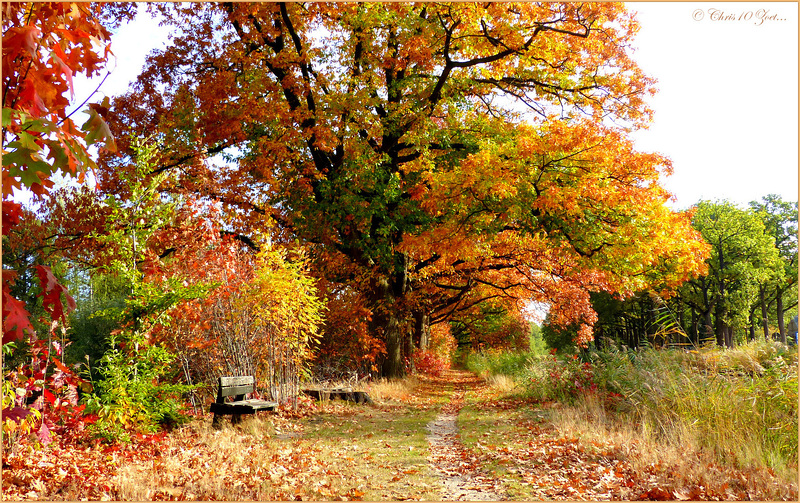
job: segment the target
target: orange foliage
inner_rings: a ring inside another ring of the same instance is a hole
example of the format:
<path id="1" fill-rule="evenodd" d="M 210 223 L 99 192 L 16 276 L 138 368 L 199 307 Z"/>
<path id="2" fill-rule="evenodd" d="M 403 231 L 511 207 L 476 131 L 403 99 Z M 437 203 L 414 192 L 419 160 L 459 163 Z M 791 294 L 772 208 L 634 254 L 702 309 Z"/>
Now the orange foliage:
<path id="1" fill-rule="evenodd" d="M 587 292 L 603 290 L 623 295 L 646 288 L 669 289 L 702 270 L 707 251 L 685 214 L 676 214 L 664 206 L 669 196 L 658 183 L 672 169 L 664 156 L 636 151 L 626 133 L 647 125 L 652 112 L 644 101 L 654 92 L 653 83 L 631 59 L 630 46 L 638 26 L 622 3 L 318 3 L 306 4 L 185 4 L 160 7 L 174 26 L 193 25 L 176 38 L 171 48 L 155 53 L 130 93 L 115 102 L 114 129 L 120 137 L 158 130 L 165 138 L 163 169 L 180 168 L 179 182 L 168 191 L 188 191 L 221 203 L 228 227 L 245 236 L 276 221 L 280 239 L 310 246 L 317 273 L 329 282 L 329 292 L 348 292 L 345 299 L 329 298 L 333 311 L 345 313 L 349 303 L 356 317 L 370 310 L 374 334 L 367 336 L 364 323 L 336 315 L 328 327 L 330 337 L 344 337 L 342 351 L 349 354 L 350 341 L 362 341 L 367 361 L 379 352 L 371 337 L 379 335 L 386 346 L 384 374 L 399 374 L 406 334 L 401 332 L 415 310 L 424 310 L 440 321 L 488 300 L 548 302 L 557 323 L 579 324 L 579 341 L 589 341 L 595 317 Z M 113 188 L 119 163 L 110 157 L 100 177 L 106 187 Z M 233 161 L 223 165 L 211 156 L 226 151 Z"/>
<path id="2" fill-rule="evenodd" d="M 43 195 L 46 188 L 53 186 L 50 177 L 55 171 L 81 176 L 86 169 L 96 166 L 87 153 L 86 146 L 101 141 L 106 148 L 114 149 L 114 141 L 103 119 L 108 106 L 90 105 L 88 121 L 80 129 L 66 112 L 70 101 L 65 95 L 68 91 L 74 99 L 73 76 L 80 73 L 92 76 L 102 69 L 110 52 L 109 40 L 110 32 L 101 23 L 104 7 L 99 4 L 46 2 L 3 2 L 3 56 L 2 65 L 3 87 L 3 197 L 10 195 L 13 189 L 30 188 L 36 195 Z"/>
<path id="3" fill-rule="evenodd" d="M 384 342 L 369 332 L 368 325 L 372 315 L 371 311 L 366 307 L 363 299 L 356 291 L 320 280 L 318 283 L 326 305 L 326 318 L 319 344 L 316 350 L 315 366 L 320 374 L 350 370 L 355 370 L 363 374 L 373 373 L 377 371 L 375 365 L 378 359 L 386 351 Z"/>
<path id="4" fill-rule="evenodd" d="M 87 146 L 95 144 L 113 151 L 114 140 L 103 118 L 108 106 L 92 104 L 88 110 L 89 120 L 79 129 L 66 110 L 70 100 L 63 95 L 68 91 L 74 99 L 73 76 L 81 72 L 90 76 L 101 69 L 109 52 L 108 42 L 109 32 L 99 20 L 106 9 L 100 4 L 24 2 L 3 2 L 2 7 L 3 38 L 2 43 L 2 118 L 3 126 L 2 149 L 2 228 L 4 238 L 18 224 L 22 212 L 21 205 L 10 200 L 13 191 L 27 188 L 39 199 L 52 185 L 51 176 L 56 172 L 82 177 L 85 170 L 95 166 L 87 151 Z M 23 338 L 25 332 L 33 333 L 24 304 L 10 293 L 15 274 L 4 267 L 2 292 L 3 302 L 3 343 Z M 37 265 L 46 308 L 56 319 L 65 315 L 60 294 L 64 293 L 68 308 L 74 308 L 74 301 L 56 280 L 47 266 Z M 106 21 L 127 16 L 125 9 L 111 8 L 116 13 L 107 17 Z M 4 266 L 22 268 L 25 264 L 10 263 L 4 255 Z"/>
<path id="5" fill-rule="evenodd" d="M 316 293 L 310 279 L 304 277 L 302 262 L 295 257 L 290 262 L 283 253 L 269 248 L 257 254 L 247 250 L 229 238 L 221 238 L 215 231 L 202 247 L 185 249 L 161 265 L 159 273 L 164 277 L 181 277 L 186 284 L 204 284 L 213 286 L 206 297 L 183 302 L 171 310 L 171 319 L 156 328 L 154 335 L 177 354 L 184 365 L 185 376 L 190 380 L 213 384 L 219 375 L 256 375 L 273 399 L 283 401 L 298 394 L 297 379 L 311 357 L 311 347 L 315 340 L 320 322 L 320 307 L 315 299 Z"/>

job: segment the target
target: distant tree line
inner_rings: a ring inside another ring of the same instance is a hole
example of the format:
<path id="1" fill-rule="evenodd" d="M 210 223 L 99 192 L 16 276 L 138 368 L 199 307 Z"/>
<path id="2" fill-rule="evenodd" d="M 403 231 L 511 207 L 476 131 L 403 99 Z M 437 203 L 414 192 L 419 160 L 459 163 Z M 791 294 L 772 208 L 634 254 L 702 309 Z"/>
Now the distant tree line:
<path id="1" fill-rule="evenodd" d="M 708 272 L 691 280 L 674 292 L 645 291 L 625 299 L 604 292 L 592 293 L 592 304 L 598 315 L 594 330 L 594 344 L 600 348 L 609 339 L 635 348 L 643 344 L 696 346 L 711 343 L 728 347 L 758 338 L 777 339 L 784 343 L 795 343 L 796 321 L 791 321 L 797 313 L 798 251 L 797 239 L 798 205 L 771 194 L 742 208 L 728 201 L 702 201 L 695 206 L 692 224 L 711 247 L 711 255 L 707 260 Z M 556 346 L 568 344 L 570 331 L 545 326 L 543 333 L 546 341 Z"/>

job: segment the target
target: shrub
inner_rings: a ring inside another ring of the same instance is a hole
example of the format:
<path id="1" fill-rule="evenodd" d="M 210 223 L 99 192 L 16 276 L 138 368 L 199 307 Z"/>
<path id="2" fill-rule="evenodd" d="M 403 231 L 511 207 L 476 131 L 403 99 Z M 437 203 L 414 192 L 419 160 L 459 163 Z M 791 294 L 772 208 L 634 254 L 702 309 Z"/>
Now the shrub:
<path id="1" fill-rule="evenodd" d="M 595 371 L 592 364 L 588 361 L 582 361 L 576 353 L 559 357 L 553 348 L 547 358 L 540 358 L 533 361 L 527 366 L 523 375 L 527 382 L 528 395 L 541 399 L 551 399 L 571 403 L 585 393 L 594 393 L 598 387 L 595 381 Z"/>
<path id="2" fill-rule="evenodd" d="M 442 372 L 451 368 L 452 361 L 456 346 L 456 340 L 451 334 L 449 325 L 444 323 L 431 326 L 431 336 L 428 349 L 415 351 L 413 355 L 414 366 L 417 372 L 428 375 L 439 376 Z"/>
<path id="3" fill-rule="evenodd" d="M 85 433 L 85 425 L 89 421 L 83 414 L 84 405 L 78 405 L 78 389 L 84 382 L 73 370 L 65 365 L 61 360 L 63 346 L 51 338 L 51 341 L 35 340 L 26 349 L 30 359 L 28 365 L 22 365 L 5 375 L 2 390 L 3 423 L 2 427 L 4 445 L 9 448 L 14 442 L 32 440 L 36 443 L 47 444 L 53 440 L 52 434 L 59 435 L 63 440 L 74 441 L 81 439 Z M 5 353 L 10 350 L 10 343 L 3 347 Z M 52 323 L 51 332 L 55 330 L 57 323 Z"/>
<path id="4" fill-rule="evenodd" d="M 416 371 L 422 374 L 434 376 L 439 376 L 446 370 L 450 369 L 450 363 L 449 359 L 440 356 L 430 350 L 417 350 L 414 355 L 414 363 Z"/>
<path id="5" fill-rule="evenodd" d="M 466 358 L 465 365 L 467 369 L 479 375 L 503 375 L 520 378 L 526 374 L 529 364 L 533 361 L 541 357 L 539 351 L 521 352 L 506 352 L 498 350 L 491 349 L 478 352 L 469 353 Z"/>
<path id="6" fill-rule="evenodd" d="M 88 412 L 97 414 L 99 420 L 89 428 L 95 437 L 111 441 L 129 441 L 131 432 L 155 432 L 160 426 L 169 425 L 187 420 L 182 411 L 184 405 L 180 396 L 196 387 L 185 385 L 168 383 L 175 357 L 164 348 L 145 343 L 144 337 L 137 333 L 113 334 L 108 341 L 112 347 L 101 359 L 99 371 L 104 378 L 97 382 L 95 393 L 88 397 L 86 401 Z"/>

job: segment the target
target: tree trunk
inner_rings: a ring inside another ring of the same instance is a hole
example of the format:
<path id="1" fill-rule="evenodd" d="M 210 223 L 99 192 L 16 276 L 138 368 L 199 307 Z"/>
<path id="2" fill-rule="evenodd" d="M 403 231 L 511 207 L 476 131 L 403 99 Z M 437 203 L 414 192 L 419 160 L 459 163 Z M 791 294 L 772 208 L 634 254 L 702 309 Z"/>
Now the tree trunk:
<path id="1" fill-rule="evenodd" d="M 729 343 L 730 339 L 730 335 L 728 331 L 729 328 L 727 323 L 725 323 L 725 315 L 727 314 L 724 309 L 720 309 L 718 305 L 718 308 L 714 314 L 714 331 L 717 337 L 717 345 L 721 347 L 731 347 Z"/>
<path id="2" fill-rule="evenodd" d="M 724 325 L 720 322 L 717 327 L 716 331 L 715 332 L 717 345 L 721 347 L 725 347 L 725 334 Z"/>
<path id="3" fill-rule="evenodd" d="M 787 344 L 787 337 L 784 320 L 783 293 L 780 289 L 777 291 L 776 302 L 776 313 L 778 325 L 781 341 L 783 344 Z"/>
<path id="4" fill-rule="evenodd" d="M 710 285 L 707 284 L 705 278 L 701 278 L 701 287 L 703 298 L 704 311 L 702 312 L 703 318 L 703 324 L 700 330 L 701 343 L 704 343 L 714 335 L 714 326 L 712 320 L 712 313 L 715 308 L 715 304 L 710 297 L 709 294 Z"/>
<path id="5" fill-rule="evenodd" d="M 769 341 L 770 336 L 769 332 L 768 319 L 767 307 L 765 295 L 765 291 L 764 287 L 759 287 L 759 301 L 761 310 L 762 322 L 762 327 L 764 336 L 766 341 Z"/>
<path id="6" fill-rule="evenodd" d="M 700 343 L 698 327 L 699 319 L 697 315 L 697 311 L 693 305 L 691 308 L 691 319 L 690 338 L 693 343 L 697 345 L 701 344 Z"/>
<path id="7" fill-rule="evenodd" d="M 376 278 L 372 286 L 371 305 L 373 312 L 373 317 L 369 324 L 370 331 L 375 335 L 382 338 L 385 344 L 386 352 L 381 363 L 381 377 L 396 378 L 403 377 L 406 372 L 405 360 L 406 354 L 406 342 L 410 337 L 407 314 L 400 307 L 407 288 L 407 274 L 408 258 L 404 255 L 398 254 L 395 271 L 387 276 Z"/>
<path id="8" fill-rule="evenodd" d="M 386 353 L 381 364 L 381 376 L 389 378 L 396 378 L 405 376 L 405 366 L 403 365 L 404 343 L 405 339 L 399 317 L 391 309 L 374 317 L 370 328 L 373 333 L 381 333 L 383 339 L 385 343 Z"/>
<path id="9" fill-rule="evenodd" d="M 420 350 L 427 350 L 430 343 L 430 315 L 422 311 L 414 311 L 414 340 Z"/>
<path id="10" fill-rule="evenodd" d="M 703 313 L 703 323 L 701 333 L 701 341 L 705 342 L 713 337 L 715 332 L 714 327 L 712 316 L 712 309 L 709 307 L 706 312 Z"/>
<path id="11" fill-rule="evenodd" d="M 788 325 L 788 334 L 793 343 L 797 343 L 796 335 L 798 331 L 798 317 L 794 316 L 790 321 Z"/>
<path id="12" fill-rule="evenodd" d="M 407 319 L 401 324 L 401 330 L 403 334 L 403 361 L 407 363 L 406 368 L 411 374 L 416 373 L 416 369 L 414 361 L 415 346 L 414 339 L 414 331 L 413 320 Z"/>

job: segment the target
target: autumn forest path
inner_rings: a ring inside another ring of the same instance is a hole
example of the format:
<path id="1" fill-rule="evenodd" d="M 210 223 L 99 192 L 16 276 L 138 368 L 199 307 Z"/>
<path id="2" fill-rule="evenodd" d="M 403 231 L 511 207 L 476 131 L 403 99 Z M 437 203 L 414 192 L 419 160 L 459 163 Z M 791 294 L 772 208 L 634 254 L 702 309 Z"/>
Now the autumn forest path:
<path id="1" fill-rule="evenodd" d="M 561 404 L 510 397 L 467 371 L 449 370 L 438 377 L 416 377 L 368 405 L 339 401 L 307 402 L 296 412 L 286 410 L 274 415 L 264 415 L 215 431 L 207 414 L 174 431 L 136 437 L 130 444 L 62 445 L 55 443 L 34 452 L 24 448 L 3 452 L 3 498 L 18 500 L 269 500 L 472 501 L 493 500 L 540 501 L 700 499 L 752 500 L 748 475 L 703 463 L 704 473 L 716 473 L 696 485 L 676 485 L 677 467 L 664 459 L 652 462 L 636 444 L 617 444 L 603 437 L 584 437 L 579 431 L 559 431 L 550 421 L 550 414 L 560 409 Z M 718 485 L 712 494 L 708 486 Z"/>
<path id="2" fill-rule="evenodd" d="M 616 445 L 594 441 L 589 444 L 576 438 L 565 437 L 547 422 L 545 408 L 554 405 L 504 397 L 474 374 L 451 369 L 438 378 L 426 379 L 418 391 L 420 395 L 448 396 L 436 417 L 426 427 L 429 446 L 428 466 L 436 474 L 441 487 L 438 499 L 445 501 L 566 500 L 675 499 L 675 494 L 662 489 L 663 475 L 656 467 L 648 473 L 637 472 L 629 461 L 629 456 Z"/>
<path id="3" fill-rule="evenodd" d="M 429 461 L 431 468 L 439 475 L 442 487 L 441 501 L 493 501 L 504 500 L 503 491 L 497 480 L 483 472 L 475 456 L 461 443 L 457 423 L 458 414 L 464 405 L 464 396 L 468 387 L 480 385 L 481 381 L 472 374 L 464 372 L 450 371 L 445 374 L 445 382 L 439 381 L 432 385 L 444 385 L 453 387 L 450 402 L 445 405 L 435 419 L 426 426 L 428 433 L 427 437 L 430 447 Z"/>

